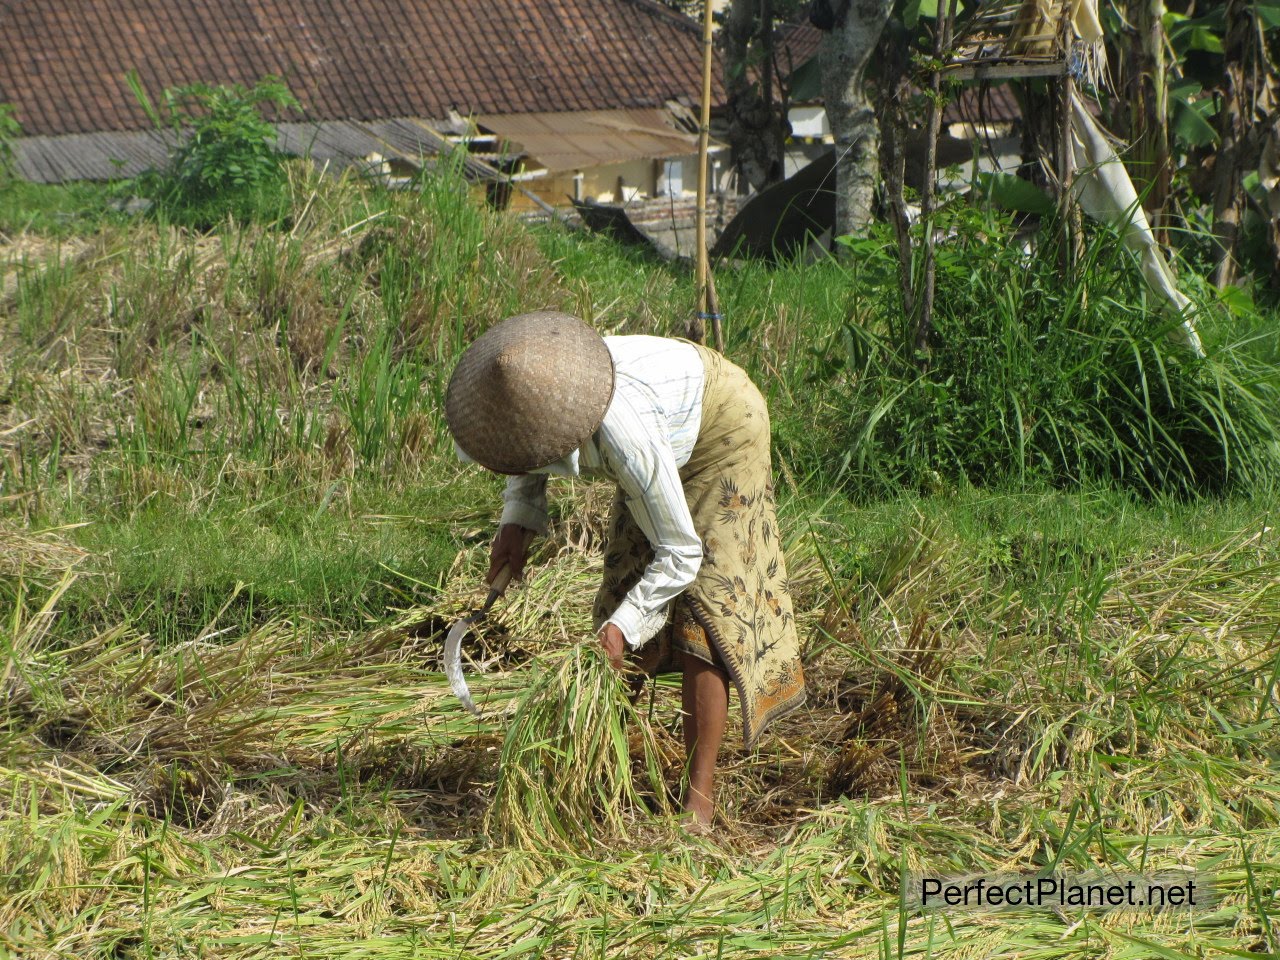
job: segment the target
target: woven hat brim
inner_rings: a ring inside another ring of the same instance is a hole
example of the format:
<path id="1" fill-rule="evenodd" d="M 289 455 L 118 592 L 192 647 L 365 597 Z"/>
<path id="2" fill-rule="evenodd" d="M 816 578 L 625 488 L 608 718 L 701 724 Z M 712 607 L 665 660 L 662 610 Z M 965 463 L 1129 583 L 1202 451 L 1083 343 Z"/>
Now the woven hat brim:
<path id="1" fill-rule="evenodd" d="M 483 334 L 464 353 L 451 378 L 446 397 L 446 419 L 458 445 L 475 461 L 498 473 L 517 474 L 540 469 L 564 457 L 585 443 L 600 425 L 614 392 L 613 361 L 601 335 L 580 320 L 563 312 L 543 311 L 509 318 Z"/>

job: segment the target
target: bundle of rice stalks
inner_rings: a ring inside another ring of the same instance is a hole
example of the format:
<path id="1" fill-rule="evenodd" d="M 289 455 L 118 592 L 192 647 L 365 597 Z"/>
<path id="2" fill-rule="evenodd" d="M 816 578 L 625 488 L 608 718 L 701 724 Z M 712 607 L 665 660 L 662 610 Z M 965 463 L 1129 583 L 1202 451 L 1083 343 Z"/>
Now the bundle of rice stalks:
<path id="1" fill-rule="evenodd" d="M 574 644 L 564 655 L 542 661 L 533 683 L 519 703 L 504 740 L 494 800 L 486 818 L 486 831 L 499 842 L 528 849 L 581 848 L 595 841 L 626 836 L 628 824 L 647 809 L 666 813 L 667 804 L 657 745 L 651 730 L 627 697 L 624 682 L 594 645 Z M 640 733 L 635 739 L 641 753 L 638 781 L 633 775 L 628 739 L 628 726 Z"/>

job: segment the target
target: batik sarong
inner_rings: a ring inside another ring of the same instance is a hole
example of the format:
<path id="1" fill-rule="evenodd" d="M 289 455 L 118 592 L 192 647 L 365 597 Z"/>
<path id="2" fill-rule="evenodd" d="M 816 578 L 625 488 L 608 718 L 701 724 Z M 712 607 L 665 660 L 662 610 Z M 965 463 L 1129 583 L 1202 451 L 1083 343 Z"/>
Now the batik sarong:
<path id="1" fill-rule="evenodd" d="M 687 653 L 725 669 L 739 695 L 746 749 L 751 750 L 771 723 L 804 703 L 805 686 L 772 485 L 769 418 L 765 401 L 746 373 L 714 351 L 697 345 L 706 369 L 699 437 L 680 475 L 692 519 L 703 544 L 703 561 L 695 581 L 672 603 L 667 628 L 633 655 L 634 666 L 650 675 L 680 669 L 679 653 Z M 608 527 L 603 582 L 595 600 L 594 613 L 597 630 L 636 583 L 654 555 L 646 537 L 631 518 L 620 490 L 613 501 Z"/>

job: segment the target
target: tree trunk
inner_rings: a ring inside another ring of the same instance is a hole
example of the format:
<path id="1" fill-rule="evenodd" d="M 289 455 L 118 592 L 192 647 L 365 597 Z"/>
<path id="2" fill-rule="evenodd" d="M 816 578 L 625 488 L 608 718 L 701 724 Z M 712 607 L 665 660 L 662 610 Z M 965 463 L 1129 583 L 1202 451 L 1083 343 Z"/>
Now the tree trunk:
<path id="1" fill-rule="evenodd" d="M 1235 255 L 1243 203 L 1242 177 L 1245 165 L 1245 141 L 1252 110 L 1252 98 L 1249 93 L 1250 79 L 1247 64 L 1253 18 L 1249 3 L 1244 0 L 1228 0 L 1226 12 L 1227 33 L 1224 44 L 1225 74 L 1218 117 L 1219 146 L 1215 160 L 1213 220 L 1216 245 L 1215 285 L 1221 288 L 1234 282 L 1236 275 Z"/>
<path id="2" fill-rule="evenodd" d="M 879 132 L 874 110 L 865 86 L 865 69 L 887 22 L 893 6 L 892 0 L 847 0 L 831 4 L 836 14 L 834 26 L 823 38 L 820 50 L 820 62 L 827 116 L 834 136 L 836 152 L 836 236 L 863 232 L 873 219 L 872 209 L 879 159 Z"/>
<path id="3" fill-rule="evenodd" d="M 908 64 L 909 49 L 907 32 L 901 21 L 893 19 L 882 34 L 879 91 L 880 95 L 877 110 L 879 128 L 882 134 L 880 158 L 885 191 L 887 217 L 894 230 L 898 256 L 902 316 L 909 319 L 915 317 L 914 259 L 905 200 L 905 143 L 909 128 L 907 105 L 911 92 Z"/>
<path id="4" fill-rule="evenodd" d="M 1131 50 L 1126 88 L 1129 111 L 1129 140 L 1133 145 L 1130 166 L 1147 215 L 1161 242 L 1167 242 L 1164 214 L 1170 192 L 1172 171 L 1168 122 L 1168 95 L 1164 54 L 1165 36 L 1162 19 L 1165 9 L 1163 0 L 1131 0 L 1129 18 L 1136 33 Z"/>
<path id="5" fill-rule="evenodd" d="M 774 28 L 772 0 L 732 0 L 721 34 L 721 40 L 724 56 L 728 122 L 727 137 L 739 174 L 756 190 L 785 177 L 785 141 L 791 129 L 782 104 L 776 102 L 772 37 Z"/>

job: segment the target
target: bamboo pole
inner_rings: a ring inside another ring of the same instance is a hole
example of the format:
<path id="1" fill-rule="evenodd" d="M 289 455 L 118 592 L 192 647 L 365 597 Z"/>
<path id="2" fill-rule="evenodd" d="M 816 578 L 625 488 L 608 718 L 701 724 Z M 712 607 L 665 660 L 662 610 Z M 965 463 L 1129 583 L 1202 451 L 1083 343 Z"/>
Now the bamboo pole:
<path id="1" fill-rule="evenodd" d="M 1073 193 L 1075 174 L 1072 151 L 1072 115 L 1075 84 L 1070 69 L 1071 54 L 1074 35 L 1070 11 L 1070 0 L 1063 0 L 1059 27 L 1058 44 L 1067 67 L 1058 85 L 1060 127 L 1058 133 L 1058 175 L 1061 193 L 1062 237 L 1061 267 L 1064 280 L 1069 280 L 1077 263 L 1083 259 L 1084 251 L 1083 227 L 1079 205 Z"/>
<path id="2" fill-rule="evenodd" d="M 688 326 L 688 338 L 699 343 L 706 342 L 705 320 L 712 320 L 716 349 L 723 351 L 723 334 L 713 282 L 711 278 L 706 239 L 706 210 L 708 187 L 708 166 L 713 54 L 713 5 L 709 0 L 704 5 L 702 64 L 702 89 L 699 131 L 696 227 L 696 271 L 697 305 L 695 315 Z"/>
<path id="3" fill-rule="evenodd" d="M 957 0 L 950 0 L 946 10 L 939 4 L 934 37 L 933 60 L 930 76 L 930 101 L 927 115 L 925 168 L 921 199 L 921 220 L 924 232 L 921 292 L 914 305 L 920 310 L 912 343 L 920 366 L 928 366 L 930 336 L 932 332 L 933 313 L 936 282 L 936 267 L 934 218 L 937 166 L 937 149 L 943 109 L 941 87 L 941 77 L 944 58 L 950 49 L 951 37 L 957 10 Z"/>

